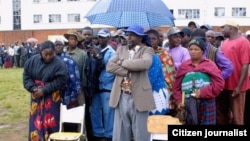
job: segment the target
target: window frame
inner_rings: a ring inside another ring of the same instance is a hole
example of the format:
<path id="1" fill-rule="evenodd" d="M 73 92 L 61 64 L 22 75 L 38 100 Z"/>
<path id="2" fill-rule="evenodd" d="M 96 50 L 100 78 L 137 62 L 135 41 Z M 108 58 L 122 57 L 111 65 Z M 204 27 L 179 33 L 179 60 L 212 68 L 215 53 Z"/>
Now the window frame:
<path id="1" fill-rule="evenodd" d="M 38 23 L 42 23 L 42 18 L 43 20 L 42 15 L 43 14 L 34 14 L 33 17 L 33 23 L 37 24 Z M 37 17 L 37 21 L 36 23 L 36 19 Z"/>
<path id="2" fill-rule="evenodd" d="M 217 17 L 225 17 L 225 7 L 214 7 L 214 16 Z M 221 13 L 223 14 L 220 14 Z"/>
<path id="3" fill-rule="evenodd" d="M 200 9 L 178 9 L 178 19 L 188 19 L 186 20 L 195 19 L 200 19 Z"/>
<path id="4" fill-rule="evenodd" d="M 50 23 L 61 23 L 61 14 L 49 14 L 49 18 L 48 16 L 49 20 L 48 18 L 49 22 Z"/>
<path id="5" fill-rule="evenodd" d="M 68 22 L 73 23 L 71 22 L 76 23 L 77 23 L 81 21 L 81 20 L 80 16 L 81 18 L 80 14 L 70 13 L 71 14 L 67 14 L 68 20 Z M 72 16 L 72 17 L 71 18 L 71 16 Z M 71 20 L 72 19 L 74 20 Z"/>
<path id="6" fill-rule="evenodd" d="M 246 7 L 232 7 L 232 12 L 231 16 L 234 17 L 246 17 L 246 11 L 247 13 Z M 240 9 L 241 10 L 242 8 L 243 12 L 242 10 L 243 13 L 241 13 Z"/>

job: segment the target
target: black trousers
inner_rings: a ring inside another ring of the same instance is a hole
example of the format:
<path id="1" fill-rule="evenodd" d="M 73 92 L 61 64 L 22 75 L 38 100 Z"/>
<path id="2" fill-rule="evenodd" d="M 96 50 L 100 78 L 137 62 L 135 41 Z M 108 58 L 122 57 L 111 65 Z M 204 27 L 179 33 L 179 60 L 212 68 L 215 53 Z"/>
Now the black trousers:
<path id="1" fill-rule="evenodd" d="M 246 95 L 245 104 L 244 119 L 244 124 L 246 125 L 250 125 L 250 88 L 248 91 L 247 89 Z"/>

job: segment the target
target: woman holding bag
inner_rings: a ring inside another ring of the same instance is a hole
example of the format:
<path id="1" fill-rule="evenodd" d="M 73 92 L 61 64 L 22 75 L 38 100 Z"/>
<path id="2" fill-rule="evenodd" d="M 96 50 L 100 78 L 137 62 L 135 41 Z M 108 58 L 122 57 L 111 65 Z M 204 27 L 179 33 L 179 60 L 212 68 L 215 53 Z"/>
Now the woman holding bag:
<path id="1" fill-rule="evenodd" d="M 185 92 L 185 100 L 186 120 L 185 124 L 206 125 L 216 125 L 216 107 L 215 98 L 219 95 L 223 88 L 224 84 L 224 80 L 221 75 L 219 68 L 215 64 L 215 63 L 208 59 L 202 56 L 203 53 L 206 46 L 204 39 L 200 38 L 195 38 L 189 42 L 189 51 L 191 58 L 181 64 L 177 72 L 176 80 L 174 86 L 174 91 L 173 96 L 178 109 L 180 109 L 183 105 L 181 104 L 182 98 L 182 93 Z"/>

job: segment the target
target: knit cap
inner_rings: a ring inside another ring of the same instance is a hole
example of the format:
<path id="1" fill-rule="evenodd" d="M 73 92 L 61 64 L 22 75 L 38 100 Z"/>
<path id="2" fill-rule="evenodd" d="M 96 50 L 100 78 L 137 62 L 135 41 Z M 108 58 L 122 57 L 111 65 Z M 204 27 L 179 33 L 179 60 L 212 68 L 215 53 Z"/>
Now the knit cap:
<path id="1" fill-rule="evenodd" d="M 193 39 L 192 39 L 189 44 L 189 48 L 191 45 L 196 45 L 201 48 L 201 50 L 205 51 L 206 45 L 206 44 L 202 38 L 197 38 L 197 37 Z"/>

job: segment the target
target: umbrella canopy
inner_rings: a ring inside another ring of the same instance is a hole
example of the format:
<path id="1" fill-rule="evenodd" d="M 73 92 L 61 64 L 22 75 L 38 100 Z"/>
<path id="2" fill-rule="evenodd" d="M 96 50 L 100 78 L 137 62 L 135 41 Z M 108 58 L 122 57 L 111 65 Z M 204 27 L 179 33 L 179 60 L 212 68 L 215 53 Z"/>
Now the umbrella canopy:
<path id="1" fill-rule="evenodd" d="M 174 17 L 166 5 L 161 1 L 163 0 L 99 0 L 93 7 L 86 15 L 85 17 L 89 20 L 91 24 L 102 24 L 112 26 L 119 28 L 123 27 L 127 27 L 135 23 L 140 25 L 144 27 L 151 27 L 149 28 L 160 26 L 173 26 L 175 18 Z"/>
<path id="2" fill-rule="evenodd" d="M 29 38 L 25 41 L 31 43 L 32 42 L 37 43 L 39 41 L 35 38 L 31 37 L 32 38 Z"/>

